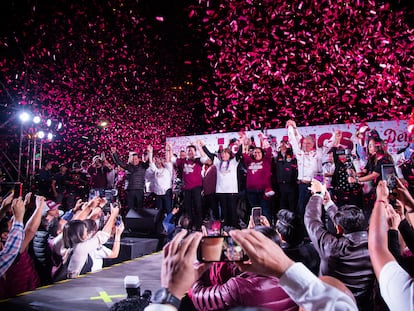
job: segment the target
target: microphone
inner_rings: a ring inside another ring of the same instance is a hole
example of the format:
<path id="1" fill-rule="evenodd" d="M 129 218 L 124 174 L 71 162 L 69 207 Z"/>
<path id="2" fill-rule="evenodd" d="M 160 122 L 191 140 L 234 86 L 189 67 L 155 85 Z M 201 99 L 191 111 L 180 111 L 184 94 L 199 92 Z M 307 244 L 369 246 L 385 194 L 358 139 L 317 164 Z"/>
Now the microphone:
<path id="1" fill-rule="evenodd" d="M 405 147 L 397 151 L 396 154 L 400 154 L 405 152 L 408 148 L 410 146 L 409 142 Z"/>

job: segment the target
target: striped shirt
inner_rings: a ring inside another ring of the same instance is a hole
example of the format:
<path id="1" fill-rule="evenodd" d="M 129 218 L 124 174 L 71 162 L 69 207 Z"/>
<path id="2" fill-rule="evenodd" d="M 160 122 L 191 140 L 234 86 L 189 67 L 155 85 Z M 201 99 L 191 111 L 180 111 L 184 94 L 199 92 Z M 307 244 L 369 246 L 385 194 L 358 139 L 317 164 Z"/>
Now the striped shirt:
<path id="1" fill-rule="evenodd" d="M 20 248 L 24 238 L 24 232 L 23 223 L 14 221 L 12 228 L 8 235 L 6 242 L 3 248 L 0 252 L 0 277 L 2 277 L 13 263 L 20 250 Z"/>

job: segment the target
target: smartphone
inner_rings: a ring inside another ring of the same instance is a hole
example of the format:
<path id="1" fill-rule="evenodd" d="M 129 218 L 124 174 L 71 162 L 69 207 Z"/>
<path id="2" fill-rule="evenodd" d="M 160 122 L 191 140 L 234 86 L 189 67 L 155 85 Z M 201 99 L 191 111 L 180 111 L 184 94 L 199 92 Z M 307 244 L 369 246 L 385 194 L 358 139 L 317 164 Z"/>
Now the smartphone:
<path id="1" fill-rule="evenodd" d="M 255 226 L 260 226 L 261 224 L 260 218 L 262 214 L 262 208 L 260 207 L 253 207 L 251 213 L 253 221 Z"/>
<path id="2" fill-rule="evenodd" d="M 122 221 L 122 218 L 119 214 L 116 218 L 115 224 L 117 227 L 121 225 Z"/>
<path id="3" fill-rule="evenodd" d="M 22 196 L 23 184 L 19 182 L 17 183 L 15 183 L 13 187 L 12 192 L 14 193 L 13 198 L 23 197 Z"/>
<path id="4" fill-rule="evenodd" d="M 201 240 L 197 250 L 197 259 L 201 262 L 240 262 L 248 260 L 248 256 L 240 246 L 229 236 L 204 236 Z"/>
<path id="5" fill-rule="evenodd" d="M 394 192 L 397 186 L 397 176 L 395 168 L 393 164 L 382 164 L 381 167 L 382 180 L 385 181 L 386 181 L 388 189 L 389 189 L 390 193 Z"/>

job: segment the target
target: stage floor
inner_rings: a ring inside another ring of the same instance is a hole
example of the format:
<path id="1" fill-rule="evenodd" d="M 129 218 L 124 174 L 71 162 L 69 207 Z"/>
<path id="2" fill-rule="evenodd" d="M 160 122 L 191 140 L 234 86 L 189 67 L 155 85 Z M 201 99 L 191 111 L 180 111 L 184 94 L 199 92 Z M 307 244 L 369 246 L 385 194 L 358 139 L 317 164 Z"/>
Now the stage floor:
<path id="1" fill-rule="evenodd" d="M 162 256 L 162 252 L 155 253 L 114 265 L 96 273 L 91 273 L 75 279 L 67 280 L 45 287 L 40 288 L 32 292 L 27 292 L 16 298 L 0 302 L 0 310 L 60 310 L 65 311 L 74 310 L 78 311 L 89 310 L 107 310 L 116 302 L 126 298 L 126 293 L 123 280 L 126 275 L 138 275 L 141 281 L 141 293 L 148 288 L 153 293 L 160 288 L 160 276 Z"/>

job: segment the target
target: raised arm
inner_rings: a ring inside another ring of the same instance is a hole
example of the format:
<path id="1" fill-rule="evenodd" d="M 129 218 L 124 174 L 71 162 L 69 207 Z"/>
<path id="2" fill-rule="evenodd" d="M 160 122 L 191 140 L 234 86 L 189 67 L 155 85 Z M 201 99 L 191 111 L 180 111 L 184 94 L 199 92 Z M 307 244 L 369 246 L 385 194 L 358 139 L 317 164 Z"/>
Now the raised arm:
<path id="1" fill-rule="evenodd" d="M 302 138 L 302 137 L 298 131 L 297 128 L 295 121 L 291 120 L 288 120 L 286 124 L 286 126 L 288 130 L 288 135 L 289 143 L 291 144 L 293 152 L 296 154 L 300 151 L 300 148 L 299 143 Z"/>
<path id="2" fill-rule="evenodd" d="M 173 155 L 172 148 L 172 144 L 171 142 L 167 142 L 166 145 L 166 158 L 165 158 L 167 163 L 170 163 L 172 160 Z"/>
<path id="3" fill-rule="evenodd" d="M 102 230 L 104 232 L 108 233 L 109 235 L 112 233 L 112 229 L 115 223 L 116 218 L 119 214 L 119 207 L 111 204 L 111 212 L 110 216 L 104 226 Z"/>
<path id="4" fill-rule="evenodd" d="M 35 210 L 32 215 L 27 222 L 25 228 L 25 237 L 20 250 L 20 253 L 23 253 L 26 249 L 33 238 L 35 234 L 39 227 L 41 220 L 43 208 L 45 204 L 45 198 L 42 196 L 36 196 L 36 206 Z"/>
<path id="5" fill-rule="evenodd" d="M 270 147 L 270 144 L 267 137 L 265 136 L 264 135 L 264 134 L 260 132 L 258 135 L 260 142 L 261 147 L 262 149 L 266 149 Z"/>
<path id="6" fill-rule="evenodd" d="M 2 277 L 13 263 L 20 250 L 24 237 L 23 220 L 25 209 L 24 204 L 21 198 L 12 200 L 11 207 L 13 211 L 14 217 L 14 221 L 11 229 L 7 237 L 7 239 L 3 248 L 0 252 L 0 277 Z"/>
<path id="7" fill-rule="evenodd" d="M 91 211 L 99 205 L 101 199 L 98 195 L 91 200 L 85 204 L 84 205 L 83 209 L 75 214 L 72 219 L 75 220 L 75 219 L 79 220 L 83 220 L 87 218 L 90 215 Z"/>
<path id="8" fill-rule="evenodd" d="M 13 200 L 14 194 L 14 193 L 12 190 L 4 199 L 1 204 L 0 211 L 0 220 L 3 218 L 10 209 Z"/>
<path id="9" fill-rule="evenodd" d="M 412 293 L 414 289 L 414 285 L 413 280 L 406 271 L 400 267 L 388 249 L 387 236 L 387 223 L 385 206 L 388 204 L 388 199 L 389 191 L 386 182 L 380 181 L 377 187 L 377 197 L 370 220 L 368 246 L 372 265 L 380 286 L 381 295 L 388 307 L 392 310 L 407 310 L 407 306 L 412 311 L 413 303 L 413 298 Z"/>
<path id="10" fill-rule="evenodd" d="M 127 170 L 127 164 L 121 161 L 117 152 L 117 151 L 116 147 L 111 147 L 111 152 L 112 158 L 115 164 L 118 165 L 124 169 Z"/>
<path id="11" fill-rule="evenodd" d="M 369 241 L 368 243 L 371 260 L 377 279 L 379 279 L 379 276 L 382 269 L 388 262 L 395 260 L 388 248 L 388 235 L 387 231 L 388 227 L 386 213 L 386 207 L 388 204 L 388 197 L 389 191 L 385 182 L 380 181 L 377 187 L 377 197 L 370 220 L 369 233 Z"/>
<path id="12" fill-rule="evenodd" d="M 317 179 L 313 179 L 311 185 L 311 190 L 313 194 L 310 199 L 306 207 L 304 219 L 305 226 L 308 232 L 309 236 L 315 247 L 318 251 L 322 257 L 328 256 L 338 243 L 338 238 L 327 230 L 323 220 L 322 219 L 322 209 L 323 201 L 325 197 L 326 190 L 325 186 L 321 184 Z M 335 208 L 335 205 L 327 209 Z"/>
<path id="13" fill-rule="evenodd" d="M 337 310 L 358 310 L 355 304 L 349 296 L 319 279 L 308 269 L 302 263 L 294 263 L 283 251 L 278 245 L 261 233 L 253 230 L 230 231 L 231 237 L 243 248 L 249 257 L 249 263 L 243 263 L 238 265 L 242 271 L 249 271 L 263 275 L 278 277 L 282 287 L 295 302 L 306 310 L 310 311 Z"/>
<path id="14" fill-rule="evenodd" d="M 203 157 L 207 157 L 211 159 L 213 162 L 214 160 L 215 154 L 211 153 L 208 149 L 204 142 L 202 140 L 198 141 L 200 142 L 201 149 L 200 150 L 200 155 Z"/>
<path id="15" fill-rule="evenodd" d="M 148 155 L 148 159 L 149 163 L 153 163 L 153 149 L 152 145 L 148 145 L 147 148 Z"/>
<path id="16" fill-rule="evenodd" d="M 115 233 L 113 246 L 111 252 L 108 254 L 107 258 L 117 258 L 119 254 L 120 248 L 121 235 L 124 230 L 124 225 L 122 221 L 121 221 L 120 225 L 115 227 Z"/>

